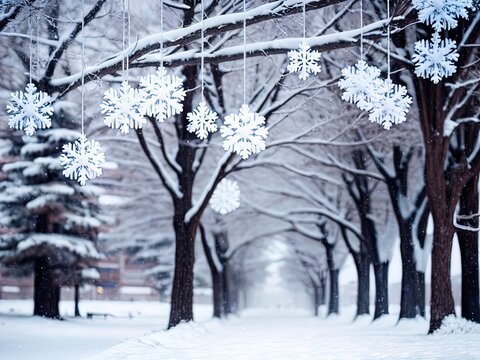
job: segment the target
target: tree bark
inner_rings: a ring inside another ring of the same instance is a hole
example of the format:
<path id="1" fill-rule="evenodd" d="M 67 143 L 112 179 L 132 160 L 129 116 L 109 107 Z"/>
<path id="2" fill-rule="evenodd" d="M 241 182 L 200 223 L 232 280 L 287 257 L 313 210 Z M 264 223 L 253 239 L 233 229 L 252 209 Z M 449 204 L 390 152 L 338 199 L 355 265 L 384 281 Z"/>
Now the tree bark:
<path id="1" fill-rule="evenodd" d="M 320 282 L 319 291 L 320 291 L 319 296 L 319 305 L 325 305 L 326 303 L 326 276 L 324 272 L 322 272 L 322 274 L 320 278 Z"/>
<path id="2" fill-rule="evenodd" d="M 375 282 L 376 287 L 375 298 L 375 307 L 374 320 L 384 315 L 389 314 L 388 285 L 388 274 L 389 262 L 382 262 L 384 263 L 374 264 Z"/>
<path id="3" fill-rule="evenodd" d="M 370 298 L 370 261 L 367 254 L 364 252 L 359 252 L 354 258 L 355 263 L 357 272 L 357 306 L 356 317 L 362 315 L 369 314 Z"/>
<path id="4" fill-rule="evenodd" d="M 425 273 L 420 271 L 417 271 L 417 282 L 416 301 L 416 305 L 418 313 L 420 316 L 425 317 L 425 305 L 426 301 L 425 292 Z"/>
<path id="5" fill-rule="evenodd" d="M 45 256 L 35 259 L 34 268 L 34 315 L 55 319 L 60 319 L 59 307 L 60 293 L 60 287 L 56 282 L 52 264 L 48 257 Z"/>
<path id="6" fill-rule="evenodd" d="M 330 289 L 329 304 L 328 311 L 328 315 L 334 314 L 338 314 L 339 312 L 339 289 L 338 282 L 339 270 L 337 269 L 330 269 L 329 271 Z"/>
<path id="7" fill-rule="evenodd" d="M 461 256 L 462 270 L 462 292 L 461 302 L 462 308 L 461 313 L 462 317 L 471 321 L 480 322 L 479 274 L 478 251 L 478 232 L 458 229 L 457 232 Z M 463 189 L 460 199 L 460 215 L 471 215 L 472 219 L 458 220 L 460 224 L 468 226 L 478 230 L 479 224 L 477 215 L 479 211 L 478 192 L 478 177 L 473 177 Z"/>
<path id="8" fill-rule="evenodd" d="M 74 316 L 76 317 L 80 317 L 81 315 L 79 309 L 80 291 L 80 286 L 77 282 L 74 286 Z"/>
<path id="9" fill-rule="evenodd" d="M 411 232 L 412 230 L 412 224 L 408 220 L 404 220 L 403 224 L 399 224 L 403 229 L 400 230 L 400 246 L 402 262 L 401 298 L 400 303 L 400 310 L 399 319 L 406 318 L 415 318 L 417 314 L 417 293 L 418 283 L 416 265 L 414 250 Z"/>
<path id="10" fill-rule="evenodd" d="M 313 289 L 313 294 L 314 312 L 314 316 L 317 317 L 318 317 L 319 313 L 320 299 L 320 291 L 321 291 L 319 286 L 314 286 Z"/>

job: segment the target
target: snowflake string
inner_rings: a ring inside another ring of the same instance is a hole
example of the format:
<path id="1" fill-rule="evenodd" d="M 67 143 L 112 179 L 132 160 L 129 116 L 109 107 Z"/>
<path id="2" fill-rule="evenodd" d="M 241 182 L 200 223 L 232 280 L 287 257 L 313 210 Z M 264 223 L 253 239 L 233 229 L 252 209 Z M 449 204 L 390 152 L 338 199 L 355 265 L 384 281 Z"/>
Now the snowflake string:
<path id="1" fill-rule="evenodd" d="M 19 130 L 24 130 L 27 135 L 33 135 L 37 129 L 51 128 L 51 121 L 50 117 L 53 113 L 54 109 L 50 104 L 51 102 L 51 98 L 47 93 L 40 91 L 37 92 L 37 87 L 32 83 L 28 83 L 24 91 L 17 91 L 11 94 L 11 101 L 9 105 L 7 105 L 7 113 L 10 114 L 9 121 L 9 127 Z"/>
<path id="2" fill-rule="evenodd" d="M 429 25 L 432 25 L 434 29 L 438 32 L 444 29 L 448 30 L 457 27 L 458 23 L 457 19 L 461 17 L 464 18 L 468 18 L 468 8 L 473 8 L 473 0 L 412 0 L 413 7 L 417 8 L 419 19 Z"/>
<path id="3" fill-rule="evenodd" d="M 294 73 L 299 72 L 299 79 L 306 80 L 309 76 L 310 73 L 315 75 L 321 72 L 321 66 L 318 62 L 322 54 L 315 50 L 311 50 L 309 45 L 303 40 L 299 45 L 299 50 L 292 50 L 288 52 L 289 64 L 287 69 L 290 73 Z"/>
<path id="4" fill-rule="evenodd" d="M 139 91 L 130 86 L 127 80 L 124 80 L 118 89 L 111 88 L 104 93 L 104 100 L 101 105 L 101 113 L 105 115 L 104 123 L 105 125 L 114 129 L 119 129 L 124 134 L 129 133 L 130 129 L 140 129 L 146 122 L 145 117 L 139 112 L 139 108 L 142 98 L 140 95 Z"/>
<path id="5" fill-rule="evenodd" d="M 240 205 L 240 190 L 236 181 L 231 180 L 227 179 L 223 179 L 218 185 L 213 194 L 211 198 L 209 203 L 211 207 L 215 212 L 225 215 L 237 209 Z"/>
<path id="6" fill-rule="evenodd" d="M 385 80 L 377 79 L 376 83 L 377 95 L 372 98 L 372 107 L 369 116 L 370 121 L 377 123 L 382 126 L 387 130 L 389 130 L 393 124 L 399 124 L 406 121 L 406 115 L 412 102 L 412 98 L 408 96 L 406 87 L 398 84 L 394 84 L 390 79 Z"/>
<path id="7" fill-rule="evenodd" d="M 198 107 L 191 112 L 187 114 L 187 118 L 189 122 L 187 126 L 187 130 L 191 133 L 196 133 L 197 137 L 202 140 L 206 138 L 209 133 L 213 133 L 217 131 L 216 121 L 218 118 L 217 112 L 210 110 L 207 106 L 203 101 L 199 103 Z"/>
<path id="8" fill-rule="evenodd" d="M 141 114 L 155 117 L 159 122 L 164 122 L 166 119 L 183 111 L 183 102 L 185 95 L 182 80 L 177 76 L 167 74 L 167 70 L 162 66 L 157 69 L 156 74 L 151 74 L 141 78 L 140 81 L 140 85 L 143 89 L 144 93 L 143 94 L 144 100 L 140 106 L 140 112 Z"/>
<path id="9" fill-rule="evenodd" d="M 359 60 L 355 65 L 346 67 L 342 71 L 343 78 L 339 80 L 338 85 L 344 92 L 342 96 L 343 100 L 357 105 L 362 110 L 370 110 L 372 106 L 372 97 L 375 93 L 375 81 L 380 75 L 380 70 L 374 66 L 369 66 L 364 60 Z"/>
<path id="10" fill-rule="evenodd" d="M 221 136 L 226 139 L 223 142 L 223 146 L 226 151 L 232 151 L 236 153 L 246 160 L 252 154 L 256 154 L 265 149 L 265 140 L 268 135 L 268 129 L 264 126 L 265 122 L 265 118 L 257 113 L 251 112 L 249 106 L 245 104 L 240 108 L 239 114 L 231 114 L 225 117 L 224 125 L 220 128 Z"/>
<path id="11" fill-rule="evenodd" d="M 430 78 L 434 83 L 438 83 L 442 78 L 450 76 L 456 72 L 456 68 L 455 63 L 458 59 L 459 55 L 456 51 L 457 47 L 455 41 L 448 39 L 442 39 L 438 33 L 435 33 L 432 38 L 432 41 L 422 40 L 415 43 L 415 53 L 412 57 L 413 62 L 416 64 L 415 74 L 423 78 Z"/>
<path id="12" fill-rule="evenodd" d="M 94 140 L 89 141 L 83 133 L 74 143 L 68 143 L 63 146 L 63 152 L 60 157 L 61 165 L 65 167 L 63 175 L 73 180 L 77 180 L 83 187 L 87 180 L 91 180 L 102 174 L 101 164 L 105 161 L 105 157 L 101 149 L 100 143 Z"/>

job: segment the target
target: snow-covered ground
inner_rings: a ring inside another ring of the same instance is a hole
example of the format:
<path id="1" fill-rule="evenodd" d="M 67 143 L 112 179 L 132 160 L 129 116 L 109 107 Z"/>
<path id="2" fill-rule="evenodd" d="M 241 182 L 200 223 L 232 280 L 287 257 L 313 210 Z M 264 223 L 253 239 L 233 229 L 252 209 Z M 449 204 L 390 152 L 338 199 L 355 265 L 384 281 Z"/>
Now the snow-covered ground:
<path id="1" fill-rule="evenodd" d="M 88 359 L 93 360 L 116 359 L 207 359 L 211 360 L 220 359 L 387 359 L 480 359 L 480 326 L 457 319 L 450 320 L 448 329 L 444 329 L 445 335 L 425 336 L 428 326 L 427 321 L 420 319 L 396 323 L 396 315 L 387 316 L 374 323 L 367 317 L 352 322 L 354 307 L 344 308 L 340 316 L 329 318 L 313 318 L 309 313 L 291 309 L 261 310 L 249 310 L 223 321 L 209 319 L 211 311 L 210 306 L 196 306 L 195 311 L 198 322 L 191 324 L 182 324 L 169 331 L 163 331 L 167 320 L 168 306 L 164 304 L 141 302 L 113 302 L 107 303 L 83 302 L 81 307 L 84 312 L 91 310 L 109 312 L 117 316 L 105 319 L 68 319 L 63 322 L 27 317 L 32 303 L 25 301 L 0 301 L 0 359 Z M 72 303 L 62 303 L 63 314 L 71 311 Z"/>

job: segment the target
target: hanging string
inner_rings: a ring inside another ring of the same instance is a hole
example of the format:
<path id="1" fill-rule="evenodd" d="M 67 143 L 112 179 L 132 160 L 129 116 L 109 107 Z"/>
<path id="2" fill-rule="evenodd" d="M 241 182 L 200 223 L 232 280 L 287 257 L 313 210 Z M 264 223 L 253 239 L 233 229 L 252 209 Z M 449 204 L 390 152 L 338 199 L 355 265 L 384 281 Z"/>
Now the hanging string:
<path id="1" fill-rule="evenodd" d="M 36 26 L 36 73 L 37 81 L 40 77 L 40 63 L 39 44 L 39 36 L 40 18 L 40 14 L 41 13 L 37 12 Z"/>
<path id="2" fill-rule="evenodd" d="M 122 0 L 122 54 L 124 53 L 125 49 L 125 31 L 126 33 L 125 24 L 126 19 L 125 14 L 125 0 Z M 125 58 L 126 57 L 122 56 L 122 73 L 125 80 Z"/>
<path id="3" fill-rule="evenodd" d="M 131 32 L 131 4 L 130 0 L 127 0 L 127 47 L 128 51 L 126 57 L 126 72 L 127 82 L 129 78 L 129 57 Z"/>
<path id="4" fill-rule="evenodd" d="M 390 79 L 391 72 L 390 65 L 390 0 L 387 0 L 387 16 L 388 20 L 387 29 L 387 60 L 388 76 L 389 81 Z"/>
<path id="5" fill-rule="evenodd" d="M 305 40 L 306 36 L 306 7 L 305 0 L 303 0 L 302 10 L 303 14 L 303 37 Z"/>
<path id="6" fill-rule="evenodd" d="M 204 9 L 204 4 L 203 0 L 201 0 L 201 14 L 202 18 L 201 23 L 201 101 L 203 104 L 204 100 L 204 16 L 205 18 Z"/>
<path id="7" fill-rule="evenodd" d="M 243 104 L 246 104 L 246 0 L 243 0 L 243 10 L 244 14 L 243 23 L 243 87 L 244 85 L 243 94 Z"/>
<path id="8" fill-rule="evenodd" d="M 361 29 L 360 40 L 360 56 L 361 60 L 364 60 L 364 56 L 363 41 L 364 40 L 363 37 L 363 0 L 360 0 L 360 25 Z"/>
<path id="9" fill-rule="evenodd" d="M 163 67 L 163 0 L 160 0 L 160 66 Z"/>
<path id="10" fill-rule="evenodd" d="M 29 16 L 28 31 L 30 36 L 28 37 L 30 38 L 29 43 L 29 83 L 32 83 L 32 39 L 33 35 L 32 24 L 32 15 L 30 12 Z"/>
<path id="11" fill-rule="evenodd" d="M 84 81 L 85 59 L 85 38 L 84 29 L 85 23 L 84 25 L 85 8 L 84 4 L 85 0 L 82 0 L 82 13 L 81 34 L 82 32 L 81 41 L 81 62 L 82 60 L 81 69 L 81 134 L 84 135 Z"/>

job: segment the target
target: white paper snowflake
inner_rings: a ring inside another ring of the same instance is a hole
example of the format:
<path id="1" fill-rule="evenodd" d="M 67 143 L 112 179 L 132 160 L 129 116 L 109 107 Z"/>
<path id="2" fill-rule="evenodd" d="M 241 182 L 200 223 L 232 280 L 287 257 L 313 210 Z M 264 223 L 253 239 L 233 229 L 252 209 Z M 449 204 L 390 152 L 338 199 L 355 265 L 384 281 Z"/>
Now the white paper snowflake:
<path id="1" fill-rule="evenodd" d="M 289 64 L 287 69 L 290 73 L 294 73 L 299 72 L 299 79 L 305 80 L 308 78 L 310 73 L 315 75 L 321 72 L 321 66 L 318 62 L 322 54 L 315 50 L 311 50 L 309 45 L 303 40 L 299 45 L 299 50 L 292 50 L 288 52 Z"/>
<path id="2" fill-rule="evenodd" d="M 19 130 L 24 130 L 27 135 L 33 135 L 37 129 L 43 129 L 51 127 L 51 121 L 50 117 L 53 113 L 54 109 L 50 104 L 51 102 L 51 98 L 47 93 L 39 91 L 33 83 L 29 83 L 26 87 L 25 91 L 17 91 L 11 94 L 11 101 L 9 105 L 7 105 L 7 113 L 10 114 L 9 121 L 9 127 Z"/>
<path id="3" fill-rule="evenodd" d="M 182 80 L 178 77 L 174 75 L 169 75 L 164 67 L 159 67 L 156 71 L 156 73 L 145 76 L 140 79 L 140 85 L 143 90 L 143 95 L 144 100 L 141 104 L 139 109 L 141 114 L 155 117 L 160 122 L 164 122 L 166 119 L 183 111 L 183 102 L 185 95 Z"/>
<path id="4" fill-rule="evenodd" d="M 139 129 L 147 122 L 144 116 L 140 114 L 139 109 L 142 98 L 139 93 L 139 91 L 130 86 L 127 80 L 124 80 L 118 89 L 111 88 L 104 93 L 104 100 L 101 105 L 101 113 L 105 115 L 104 123 L 105 125 L 114 129 L 119 129 L 124 134 L 129 133 L 130 129 Z"/>
<path id="5" fill-rule="evenodd" d="M 63 175 L 73 180 L 77 180 L 83 187 L 87 180 L 91 180 L 102 174 L 101 164 L 105 161 L 105 157 L 101 149 L 100 143 L 94 140 L 88 140 L 86 136 L 83 134 L 73 143 L 68 143 L 63 146 L 63 152 L 60 157 L 61 166 L 64 166 Z"/>
<path id="6" fill-rule="evenodd" d="M 189 122 L 187 126 L 187 130 L 191 133 L 196 133 L 197 137 L 202 140 L 206 138 L 209 133 L 213 133 L 217 131 L 216 119 L 217 121 L 218 117 L 216 112 L 211 110 L 207 107 L 206 103 L 202 101 L 193 111 L 187 114 L 187 118 Z"/>
<path id="7" fill-rule="evenodd" d="M 221 135 L 224 139 L 223 144 L 223 148 L 227 151 L 232 151 L 236 153 L 246 160 L 252 154 L 256 154 L 265 149 L 265 140 L 268 135 L 268 129 L 264 126 L 265 122 L 265 118 L 257 113 L 251 112 L 248 105 L 245 104 L 241 106 L 238 114 L 231 114 L 225 117 L 224 125 L 220 129 Z"/>
<path id="8" fill-rule="evenodd" d="M 399 84 L 395 84 L 389 79 L 383 80 L 378 78 L 376 86 L 377 95 L 373 98 L 372 107 L 369 116 L 370 121 L 377 123 L 386 129 L 389 130 L 393 124 L 399 124 L 404 122 L 413 99 L 407 94 L 407 88 Z"/>
<path id="9" fill-rule="evenodd" d="M 415 53 L 412 57 L 413 62 L 416 64 L 415 74 L 423 78 L 430 78 L 434 83 L 438 83 L 442 78 L 450 76 L 456 72 L 456 68 L 455 63 L 458 59 L 457 47 L 455 41 L 448 39 L 441 39 L 439 34 L 435 33 L 432 38 L 432 41 L 425 40 L 421 40 L 415 43 Z"/>
<path id="10" fill-rule="evenodd" d="M 372 98 L 375 94 L 375 81 L 380 76 L 381 70 L 374 66 L 369 66 L 364 60 L 359 60 L 355 65 L 346 67 L 342 71 L 343 78 L 339 80 L 338 85 L 344 92 L 342 96 L 343 100 L 357 105 L 362 110 L 371 110 Z"/>
<path id="11" fill-rule="evenodd" d="M 225 215 L 237 209 L 240 205 L 240 190 L 236 181 L 231 180 L 227 179 L 223 179 L 218 185 L 213 194 L 211 198 L 209 203 L 211 207 L 215 212 Z"/>
<path id="12" fill-rule="evenodd" d="M 423 22 L 433 27 L 437 32 L 443 29 L 447 29 L 448 30 L 457 27 L 458 23 L 457 19 L 461 17 L 468 18 L 468 8 L 473 8 L 473 0 L 412 0 L 413 7 L 417 8 L 419 19 Z"/>

